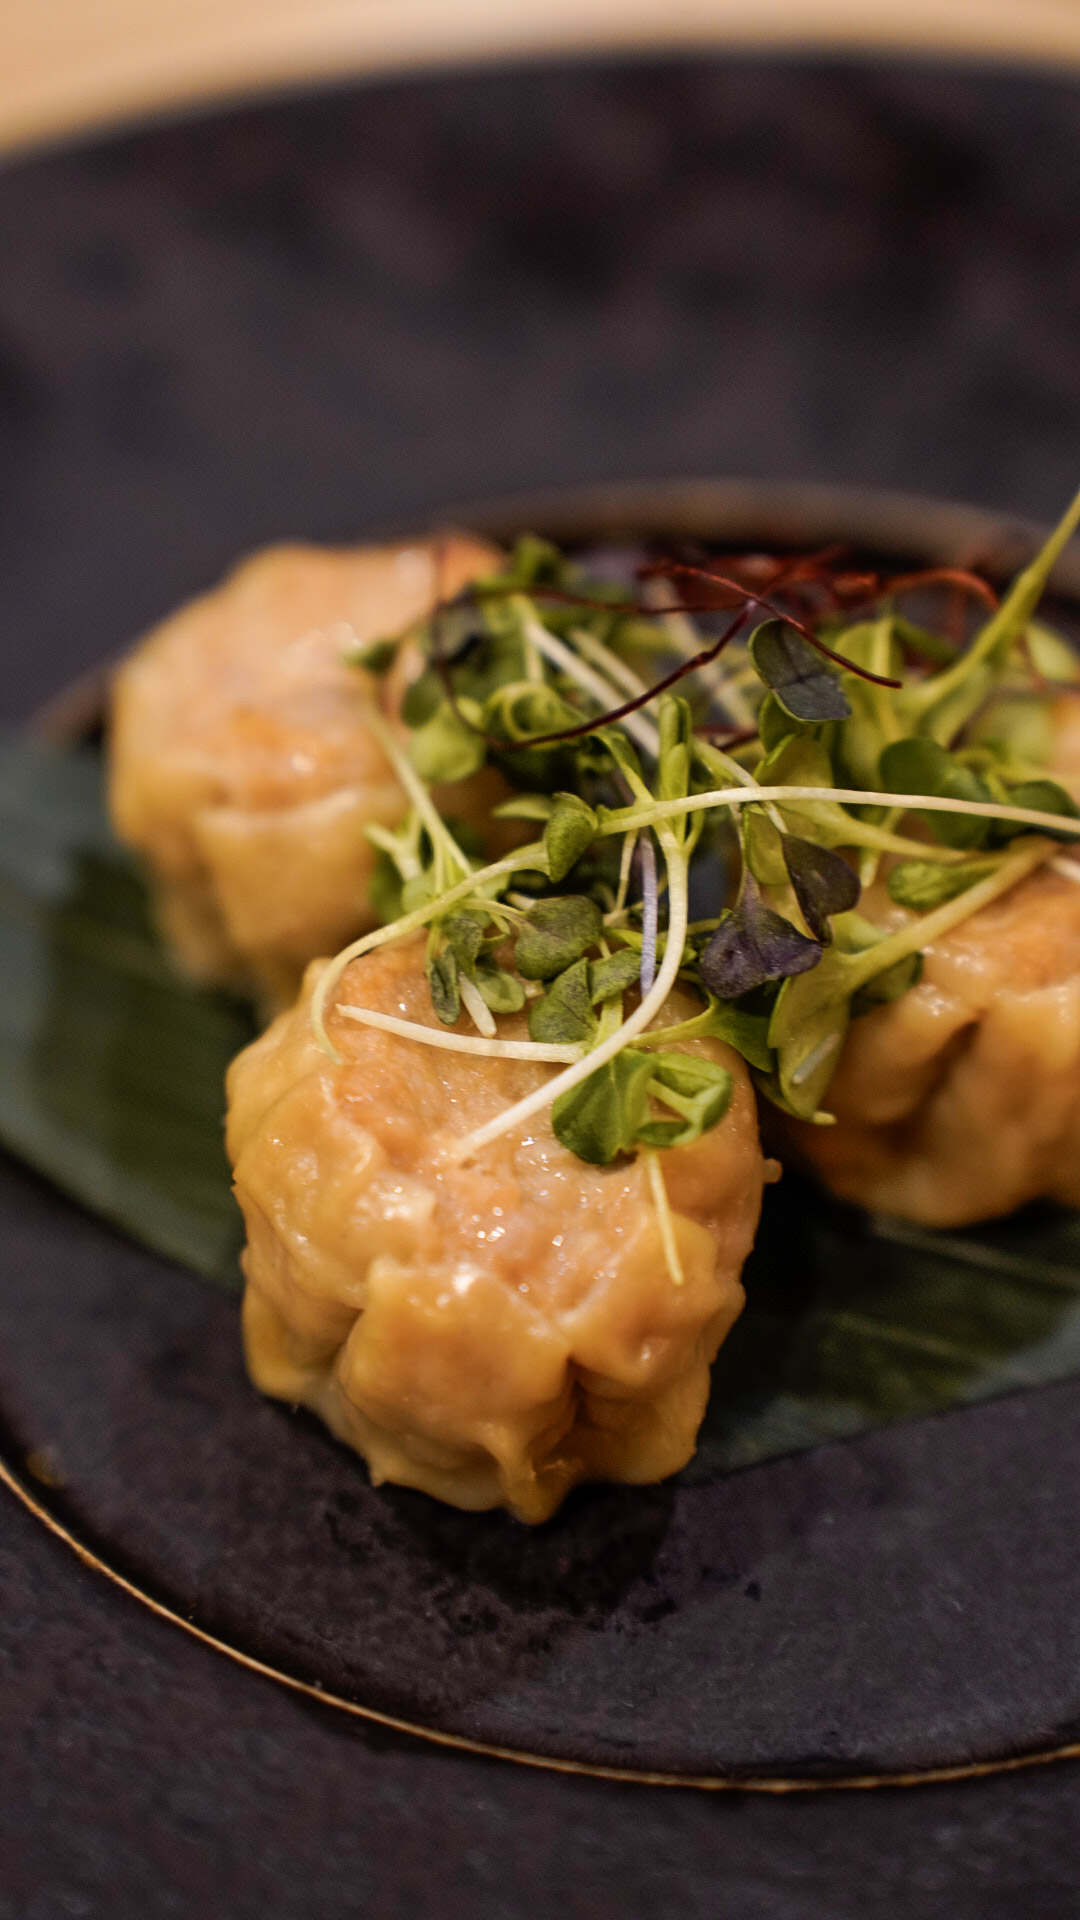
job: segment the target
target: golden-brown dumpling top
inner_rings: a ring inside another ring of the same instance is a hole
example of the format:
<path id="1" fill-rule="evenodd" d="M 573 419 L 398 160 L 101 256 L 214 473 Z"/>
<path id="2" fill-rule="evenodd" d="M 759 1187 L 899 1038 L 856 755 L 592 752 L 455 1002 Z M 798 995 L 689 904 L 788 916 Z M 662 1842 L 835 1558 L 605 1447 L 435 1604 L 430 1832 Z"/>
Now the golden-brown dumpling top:
<path id="1" fill-rule="evenodd" d="M 217 588 L 181 609 L 146 638 L 116 674 L 112 711 L 110 801 L 118 835 L 144 855 L 156 880 L 165 930 L 188 969 L 199 979 L 257 981 L 272 998 L 290 996 L 308 959 L 334 951 L 372 922 L 366 896 L 375 854 L 363 830 L 368 823 L 396 824 L 405 812 L 404 794 L 368 724 L 376 687 L 370 676 L 342 659 L 347 647 L 397 633 L 428 611 L 438 593 L 449 594 L 499 562 L 494 550 L 474 539 L 451 537 L 438 541 L 336 550 L 297 545 L 274 547 L 244 562 Z"/>
<path id="2" fill-rule="evenodd" d="M 335 1065 L 312 1037 L 308 1010 L 319 967 L 311 967 L 298 1005 L 237 1058 L 230 1072 L 228 1143 L 248 1232 L 244 1326 L 249 1370 L 261 1390 L 316 1410 L 338 1436 L 366 1456 L 374 1479 L 411 1484 L 465 1509 L 504 1505 L 528 1521 L 541 1520 L 583 1478 L 649 1482 L 678 1470 L 692 1454 L 708 1396 L 710 1362 L 743 1303 L 739 1272 L 753 1242 L 765 1174 L 749 1077 L 740 1057 L 716 1040 L 684 1043 L 729 1067 L 736 1085 L 727 1117 L 697 1142 L 659 1154 L 684 1278 L 671 1277 L 646 1155 L 602 1168 L 585 1164 L 557 1142 L 545 1113 L 485 1148 L 472 1164 L 455 1164 L 452 1143 L 536 1086 L 550 1067 L 450 1053 L 330 1014 L 330 1033 L 344 1060 Z M 338 998 L 434 1027 L 420 941 L 381 949 L 351 964 Z M 500 1038 L 524 1035 L 524 1015 L 500 1022 Z M 673 997 L 665 1018 L 687 1012 Z"/>

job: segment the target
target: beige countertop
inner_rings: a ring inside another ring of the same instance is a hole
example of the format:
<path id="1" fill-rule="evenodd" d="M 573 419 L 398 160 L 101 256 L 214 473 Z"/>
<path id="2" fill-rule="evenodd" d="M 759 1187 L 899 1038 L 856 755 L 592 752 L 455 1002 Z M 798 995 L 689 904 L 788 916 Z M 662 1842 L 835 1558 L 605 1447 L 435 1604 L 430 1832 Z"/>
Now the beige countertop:
<path id="1" fill-rule="evenodd" d="M 0 0 L 0 148 L 9 148 L 208 99 L 228 97 L 324 77 L 561 52 L 714 46 L 886 47 L 1080 66 L 1080 0 L 451 0 L 207 0 Z"/>

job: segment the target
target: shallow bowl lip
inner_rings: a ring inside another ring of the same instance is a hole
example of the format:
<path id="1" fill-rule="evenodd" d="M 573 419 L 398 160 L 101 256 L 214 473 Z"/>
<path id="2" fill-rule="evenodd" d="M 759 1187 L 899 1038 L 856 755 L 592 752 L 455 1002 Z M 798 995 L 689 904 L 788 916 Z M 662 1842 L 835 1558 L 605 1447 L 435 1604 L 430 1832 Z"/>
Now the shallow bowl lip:
<path id="1" fill-rule="evenodd" d="M 920 564 L 976 566 L 999 584 L 1010 579 L 1037 551 L 1051 529 L 1022 515 L 934 497 L 863 486 L 718 476 L 665 478 L 570 485 L 484 496 L 446 507 L 427 516 L 426 532 L 436 535 L 452 527 L 505 545 L 526 529 L 566 544 L 640 538 L 694 539 L 809 551 L 837 540 L 884 558 Z M 30 718 L 30 732 L 53 745 L 65 746 L 90 736 L 102 724 L 117 656 L 67 683 Z M 1080 535 L 1068 544 L 1051 574 L 1050 593 L 1080 602 Z M 396 522 L 367 530 L 346 544 L 340 538 L 323 543 L 333 546 L 415 540 L 425 529 L 423 515 L 406 525 Z"/>
<path id="2" fill-rule="evenodd" d="M 978 565 L 996 579 L 1007 578 L 1033 556 L 1051 528 L 1026 516 L 935 496 L 857 485 L 731 477 L 675 477 L 594 483 L 485 496 L 454 507 L 441 521 L 504 541 L 523 529 L 535 530 L 561 542 L 640 536 L 731 540 L 798 549 L 841 539 L 856 547 L 899 558 L 921 557 L 926 564 Z M 1050 592 L 1080 599 L 1080 539 L 1078 535 L 1068 545 L 1051 575 Z"/>

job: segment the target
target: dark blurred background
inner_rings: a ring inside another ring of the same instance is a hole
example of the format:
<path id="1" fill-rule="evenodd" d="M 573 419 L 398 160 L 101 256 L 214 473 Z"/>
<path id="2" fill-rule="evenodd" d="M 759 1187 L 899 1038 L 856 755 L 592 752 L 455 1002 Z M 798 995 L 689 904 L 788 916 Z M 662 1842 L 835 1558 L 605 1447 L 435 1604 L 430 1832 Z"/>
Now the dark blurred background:
<path id="1" fill-rule="evenodd" d="M 95 148 L 12 162 L 0 177 L 0 630 L 5 635 L 4 710 L 24 714 L 74 668 L 115 649 L 252 544 L 294 533 L 329 538 L 426 521 L 480 496 L 596 480 L 707 474 L 842 481 L 962 498 L 1042 518 L 1054 517 L 1080 481 L 1080 80 L 933 64 L 733 56 L 686 61 L 602 63 L 373 84 L 110 138 Z"/>

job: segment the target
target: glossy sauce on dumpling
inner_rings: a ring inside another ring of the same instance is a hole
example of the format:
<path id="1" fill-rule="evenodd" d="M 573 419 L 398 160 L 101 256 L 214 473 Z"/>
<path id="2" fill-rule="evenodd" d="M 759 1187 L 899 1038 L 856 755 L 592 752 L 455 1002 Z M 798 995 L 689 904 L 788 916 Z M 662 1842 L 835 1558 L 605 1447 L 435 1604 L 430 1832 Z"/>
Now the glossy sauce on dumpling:
<path id="1" fill-rule="evenodd" d="M 450 1159 L 452 1143 L 538 1084 L 552 1069 L 530 1063 L 451 1054 L 332 1015 L 329 1029 L 344 1062 L 335 1065 L 312 1037 L 308 1008 L 319 968 L 310 969 L 299 1003 L 241 1055 L 230 1070 L 228 1144 L 248 1231 L 244 1328 L 249 1371 L 262 1391 L 318 1411 L 337 1435 L 365 1455 L 374 1479 L 411 1484 L 465 1509 L 505 1505 L 525 1520 L 540 1521 L 583 1478 L 649 1482 L 676 1471 L 691 1456 L 708 1396 L 710 1363 L 744 1302 L 739 1276 L 757 1225 L 765 1174 L 749 1077 L 740 1058 L 717 1041 L 685 1043 L 730 1067 L 736 1086 L 727 1118 L 696 1143 L 661 1155 L 685 1280 L 676 1285 L 665 1260 L 658 1217 L 643 1155 L 605 1168 L 588 1166 L 556 1142 L 546 1113 L 489 1146 L 468 1166 Z M 420 943 L 410 941 L 353 962 L 341 983 L 340 998 L 434 1026 Z M 505 1038 L 525 1030 L 520 1016 L 499 1023 Z M 673 998 L 666 1018 L 687 1012 Z"/>

